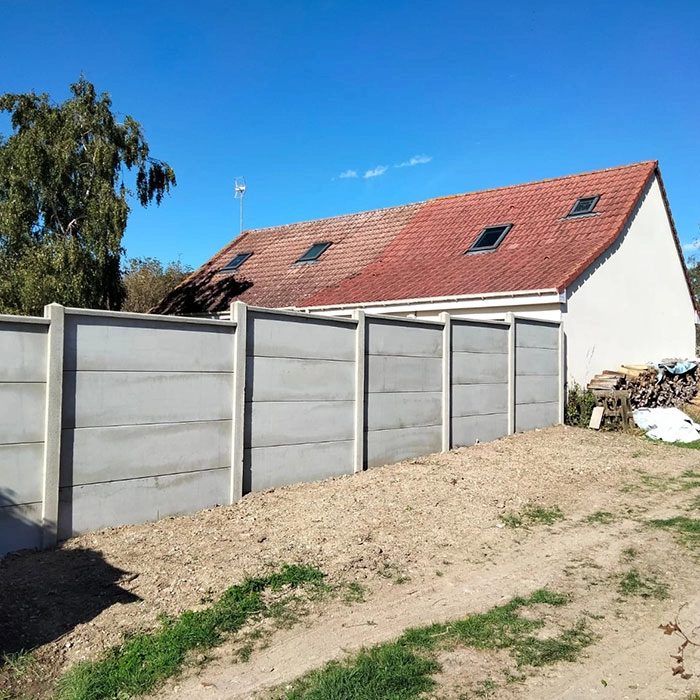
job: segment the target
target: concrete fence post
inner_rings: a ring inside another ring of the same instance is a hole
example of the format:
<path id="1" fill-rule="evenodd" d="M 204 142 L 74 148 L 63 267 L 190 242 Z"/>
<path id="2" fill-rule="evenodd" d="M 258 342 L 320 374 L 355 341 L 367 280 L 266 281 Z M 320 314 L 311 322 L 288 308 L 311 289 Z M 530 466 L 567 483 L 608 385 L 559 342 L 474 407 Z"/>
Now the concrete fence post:
<path id="1" fill-rule="evenodd" d="M 566 337 L 565 337 L 563 320 L 560 319 L 558 336 L 559 348 L 559 369 L 558 373 L 559 385 L 559 423 L 563 425 L 565 422 L 565 414 L 567 399 L 566 385 L 567 381 L 566 356 Z"/>
<path id="2" fill-rule="evenodd" d="M 439 319 L 444 324 L 443 333 L 442 364 L 442 452 L 448 452 L 452 446 L 451 434 L 452 394 L 452 320 L 449 312 L 441 312 Z"/>
<path id="3" fill-rule="evenodd" d="M 231 454 L 231 472 L 229 502 L 234 503 L 243 497 L 244 443 L 246 366 L 247 354 L 247 307 L 245 303 L 236 301 L 231 304 L 231 320 L 236 323 L 234 339 L 233 358 L 233 396 L 232 419 Z"/>
<path id="4" fill-rule="evenodd" d="M 56 545 L 58 532 L 59 492 L 61 445 L 63 389 L 64 336 L 65 330 L 65 310 L 63 306 L 53 303 L 44 307 L 44 316 L 51 321 L 48 332 L 47 371 L 43 476 L 42 483 L 42 517 L 41 544 L 43 548 L 48 548 Z"/>
<path id="5" fill-rule="evenodd" d="M 365 460 L 365 441 L 364 437 L 365 427 L 365 403 L 366 399 L 365 386 L 366 356 L 366 321 L 364 309 L 354 309 L 352 316 L 357 322 L 355 341 L 355 391 L 354 398 L 355 402 L 354 411 L 354 449 L 353 468 L 354 474 L 363 471 Z"/>
<path id="6" fill-rule="evenodd" d="M 509 323 L 508 340 L 508 434 L 510 435 L 515 432 L 516 397 L 515 393 L 516 371 L 516 327 L 517 321 L 512 311 L 505 314 L 505 321 Z"/>

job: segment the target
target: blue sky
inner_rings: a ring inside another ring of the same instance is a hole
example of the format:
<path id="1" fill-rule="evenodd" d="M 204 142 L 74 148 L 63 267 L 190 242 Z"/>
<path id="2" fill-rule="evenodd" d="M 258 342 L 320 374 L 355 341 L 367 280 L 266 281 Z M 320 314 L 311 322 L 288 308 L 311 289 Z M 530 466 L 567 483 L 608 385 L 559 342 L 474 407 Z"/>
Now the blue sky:
<path id="1" fill-rule="evenodd" d="M 159 208 L 134 206 L 124 241 L 128 256 L 152 256 L 198 266 L 238 233 L 238 202 L 233 199 L 234 176 L 245 176 L 244 228 L 257 228 L 387 206 L 658 158 L 681 241 L 688 246 L 700 235 L 700 92 L 700 2 L 686 1 L 492 2 L 293 1 L 237 3 L 126 0 L 120 3 L 70 0 L 0 0 L 0 92 L 46 92 L 60 102 L 81 73 L 112 97 L 114 110 L 141 121 L 152 155 L 172 164 L 179 184 Z M 0 121 L 0 132 L 7 133 L 7 122 Z"/>

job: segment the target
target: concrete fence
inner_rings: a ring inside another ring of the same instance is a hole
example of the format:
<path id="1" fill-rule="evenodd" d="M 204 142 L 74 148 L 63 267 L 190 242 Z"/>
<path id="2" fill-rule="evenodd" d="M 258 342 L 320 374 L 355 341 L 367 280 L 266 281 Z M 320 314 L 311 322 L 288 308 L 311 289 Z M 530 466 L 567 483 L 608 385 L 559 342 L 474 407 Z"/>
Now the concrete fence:
<path id="1" fill-rule="evenodd" d="M 0 316 L 0 553 L 22 548 L 52 546 L 57 540 L 109 526 L 137 523 L 235 501 L 248 492 L 340 475 L 563 421 L 565 372 L 560 324 L 511 317 L 507 322 L 472 321 L 443 315 L 439 322 L 366 315 L 359 310 L 351 320 L 248 307 L 238 301 L 232 307 L 230 322 L 73 309 L 51 304 L 42 318 Z"/>

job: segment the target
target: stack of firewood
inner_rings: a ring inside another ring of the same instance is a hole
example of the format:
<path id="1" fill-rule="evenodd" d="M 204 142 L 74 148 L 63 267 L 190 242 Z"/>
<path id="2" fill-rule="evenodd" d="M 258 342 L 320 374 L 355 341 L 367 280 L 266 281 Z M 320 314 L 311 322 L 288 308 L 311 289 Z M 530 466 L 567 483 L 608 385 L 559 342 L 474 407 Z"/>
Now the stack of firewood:
<path id="1" fill-rule="evenodd" d="M 689 402 L 695 400 L 699 389 L 697 367 L 682 374 L 674 374 L 664 370 L 661 381 L 658 381 L 658 369 L 644 365 L 625 365 L 614 371 L 604 371 L 602 375 L 596 375 L 587 387 L 595 392 L 620 390 L 628 393 L 631 408 L 680 407 Z"/>

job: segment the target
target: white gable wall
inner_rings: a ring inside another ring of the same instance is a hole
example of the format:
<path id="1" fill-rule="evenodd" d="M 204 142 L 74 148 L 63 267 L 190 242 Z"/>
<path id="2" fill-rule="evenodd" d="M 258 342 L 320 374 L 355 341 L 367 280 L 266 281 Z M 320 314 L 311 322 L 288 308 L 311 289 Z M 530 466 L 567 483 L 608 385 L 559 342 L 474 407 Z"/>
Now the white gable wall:
<path id="1" fill-rule="evenodd" d="M 677 252 L 671 226 L 658 180 L 654 178 L 643 194 L 621 238 L 597 261 L 586 270 L 567 291 L 563 317 L 566 336 L 568 377 L 584 385 L 594 375 L 606 369 L 614 369 L 624 363 L 641 363 L 672 357 L 688 358 L 695 356 L 695 313 L 688 289 L 682 263 Z"/>

